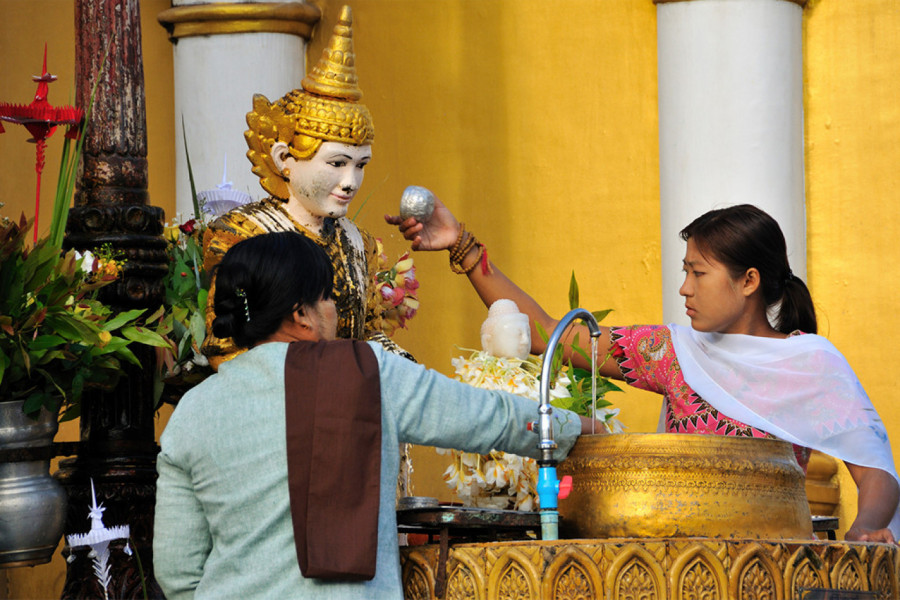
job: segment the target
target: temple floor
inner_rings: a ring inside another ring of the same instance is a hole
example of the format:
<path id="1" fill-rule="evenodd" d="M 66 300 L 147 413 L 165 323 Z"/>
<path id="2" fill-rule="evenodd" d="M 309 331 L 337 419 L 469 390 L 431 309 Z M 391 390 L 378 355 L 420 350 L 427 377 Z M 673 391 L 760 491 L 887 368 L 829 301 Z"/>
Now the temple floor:
<path id="1" fill-rule="evenodd" d="M 622 539 L 457 543 L 446 548 L 446 562 L 441 560 L 439 543 L 401 548 L 403 586 L 406 600 L 444 599 L 449 600 L 598 600 L 711 600 L 730 599 L 753 600 L 782 600 L 830 598 L 891 600 L 898 598 L 898 573 L 900 569 L 900 547 L 886 544 L 790 540 L 739 540 L 700 538 Z M 844 590 L 840 593 L 808 590 Z"/>

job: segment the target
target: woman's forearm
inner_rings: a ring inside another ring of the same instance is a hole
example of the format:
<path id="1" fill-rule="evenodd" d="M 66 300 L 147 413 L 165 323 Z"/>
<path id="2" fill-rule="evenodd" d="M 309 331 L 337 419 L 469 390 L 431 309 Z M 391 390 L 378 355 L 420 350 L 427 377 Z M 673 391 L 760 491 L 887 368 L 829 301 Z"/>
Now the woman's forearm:
<path id="1" fill-rule="evenodd" d="M 855 465 L 851 463 L 845 463 L 858 487 L 858 505 L 857 516 L 847 533 L 846 539 L 853 541 L 871 541 L 894 542 L 893 536 L 887 528 L 895 513 L 900 499 L 900 487 L 892 475 L 879 469 Z"/>

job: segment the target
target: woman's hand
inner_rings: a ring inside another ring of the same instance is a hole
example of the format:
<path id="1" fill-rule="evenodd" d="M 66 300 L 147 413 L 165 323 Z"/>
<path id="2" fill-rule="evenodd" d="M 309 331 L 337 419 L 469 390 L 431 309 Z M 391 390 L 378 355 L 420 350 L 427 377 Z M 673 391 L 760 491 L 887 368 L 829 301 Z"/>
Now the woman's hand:
<path id="1" fill-rule="evenodd" d="M 859 490 L 857 516 L 844 537 L 849 541 L 864 541 L 890 543 L 896 543 L 893 533 L 885 527 L 891 522 L 900 500 L 900 487 L 891 474 L 876 468 L 860 466 L 844 461 Z"/>
<path id="2" fill-rule="evenodd" d="M 385 215 L 386 222 L 397 226 L 406 239 L 412 242 L 412 249 L 417 250 L 428 251 L 448 249 L 456 242 L 460 229 L 460 224 L 452 213 L 439 199 L 435 197 L 433 214 L 428 221 L 423 223 L 412 217 L 403 220 L 400 216 Z"/>
<path id="3" fill-rule="evenodd" d="M 879 543 L 897 543 L 891 531 L 887 528 L 872 530 L 863 528 L 855 524 L 847 532 L 845 536 L 845 541 L 881 542 Z"/>
<path id="4" fill-rule="evenodd" d="M 581 427 L 581 431 L 580 435 L 604 435 L 610 433 L 605 423 L 599 420 L 594 420 L 588 417 L 583 416 L 579 416 Z"/>

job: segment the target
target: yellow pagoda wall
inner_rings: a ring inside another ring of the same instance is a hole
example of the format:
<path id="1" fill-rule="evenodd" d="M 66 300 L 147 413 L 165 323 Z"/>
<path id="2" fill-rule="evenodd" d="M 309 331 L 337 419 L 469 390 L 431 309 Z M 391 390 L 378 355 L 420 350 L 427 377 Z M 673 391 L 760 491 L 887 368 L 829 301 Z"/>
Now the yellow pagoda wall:
<path id="1" fill-rule="evenodd" d="M 804 11 L 804 68 L 808 281 L 817 310 L 820 333 L 834 342 L 850 362 L 886 425 L 893 442 L 895 463 L 900 464 L 900 405 L 893 398 L 892 336 L 900 319 L 895 299 L 900 286 L 900 246 L 897 241 L 900 228 L 900 171 L 897 166 L 900 155 L 900 105 L 897 101 L 900 81 L 900 11 L 892 0 L 863 0 L 855 3 L 836 0 L 811 0 Z M 855 485 L 844 470 L 841 487 L 852 502 L 842 502 L 842 523 L 845 529 L 855 515 Z"/>
<path id="2" fill-rule="evenodd" d="M 551 3 L 528 0 L 352 0 L 359 80 L 377 127 L 373 159 L 355 205 L 358 223 L 383 239 L 391 258 L 407 248 L 403 238 L 383 222 L 382 214 L 395 211 L 403 187 L 412 184 L 429 186 L 487 246 L 491 258 L 556 316 L 567 310 L 568 283 L 573 271 L 580 285 L 582 306 L 614 310 L 604 324 L 655 323 L 662 319 L 660 264 L 657 115 L 656 9 L 651 0 L 561 0 Z M 819 313 L 820 331 L 844 351 L 900 448 L 900 409 L 892 400 L 891 334 L 900 324 L 892 303 L 900 274 L 900 209 L 900 143 L 900 14 L 893 0 L 811 0 L 804 11 L 805 115 L 809 283 Z M 60 79 L 50 87 L 50 102 L 65 105 L 74 95 L 74 35 L 71 3 L 54 0 L 4 0 L 0 7 L 0 101 L 26 103 L 33 97 L 44 41 L 48 43 L 48 67 Z M 463 277 L 450 273 L 445 252 L 415 254 L 420 287 L 421 312 L 396 339 L 423 363 L 451 375 L 450 359 L 480 345 L 478 331 L 486 311 Z M 155 16 L 171 4 L 166 0 L 141 0 L 147 107 L 150 201 L 174 215 L 174 116 L 171 45 Z M 21 127 L 8 125 L 0 138 L 0 197 L 5 215 L 33 214 L 33 147 Z M 65 566 L 58 557 L 48 566 L 0 571 L 0 599 L 59 597 Z M 611 396 L 630 432 L 655 431 L 660 398 L 634 389 Z M 431 449 L 415 450 L 414 493 L 451 498 L 439 478 L 444 465 Z M 315 61 L 344 1 L 320 0 L 323 16 L 307 55 Z M 48 215 L 62 141 L 56 136 L 49 141 L 42 214 Z M 843 514 L 845 527 L 855 512 L 855 494 L 847 494 Z M 78 429 L 70 424 L 61 434 L 74 440 Z M 201 189 L 219 182 L 197 182 Z"/>

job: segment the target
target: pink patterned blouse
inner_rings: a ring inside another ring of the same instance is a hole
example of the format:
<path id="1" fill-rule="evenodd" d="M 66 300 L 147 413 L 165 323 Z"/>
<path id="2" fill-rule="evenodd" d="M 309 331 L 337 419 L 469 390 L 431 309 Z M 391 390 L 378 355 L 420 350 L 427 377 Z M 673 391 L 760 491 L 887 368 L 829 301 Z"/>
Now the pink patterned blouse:
<path id="1" fill-rule="evenodd" d="M 670 331 L 666 326 L 637 325 L 612 328 L 613 355 L 626 382 L 634 387 L 664 395 L 666 400 L 665 431 L 669 433 L 688 433 L 775 438 L 766 432 L 730 418 L 720 413 L 686 384 L 672 344 Z M 809 449 L 794 445 L 794 452 L 798 462 L 805 474 L 809 460 Z"/>

